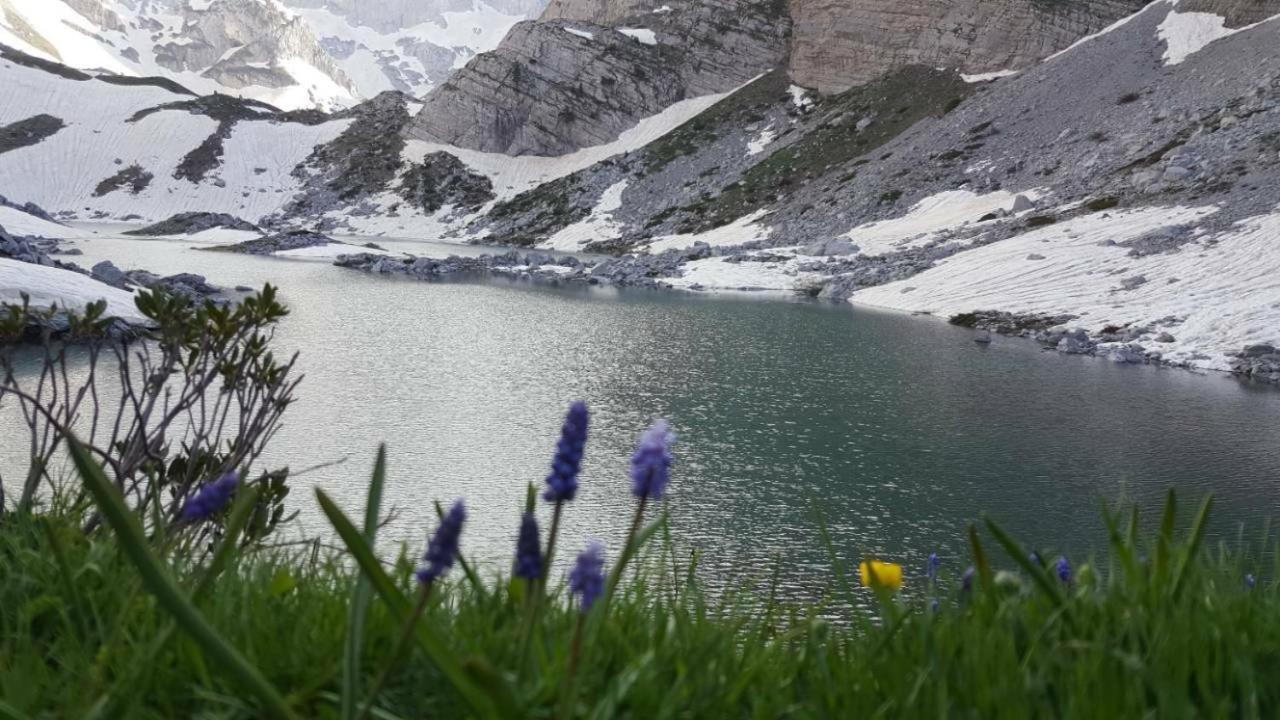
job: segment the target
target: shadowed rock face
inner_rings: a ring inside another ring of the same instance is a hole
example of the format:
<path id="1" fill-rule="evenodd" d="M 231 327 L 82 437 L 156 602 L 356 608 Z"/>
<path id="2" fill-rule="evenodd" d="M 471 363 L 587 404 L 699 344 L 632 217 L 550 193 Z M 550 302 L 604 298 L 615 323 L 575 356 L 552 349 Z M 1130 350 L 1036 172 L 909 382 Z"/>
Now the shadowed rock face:
<path id="1" fill-rule="evenodd" d="M 826 93 L 839 92 L 877 78 L 903 65 L 955 68 L 968 74 L 1020 68 L 1067 47 L 1082 37 L 1098 31 L 1144 6 L 1145 0 L 859 0 L 790 0 L 789 7 L 793 25 L 790 73 L 795 83 Z"/>
<path id="2" fill-rule="evenodd" d="M 606 25 L 617 23 L 627 18 L 658 9 L 664 6 L 675 7 L 670 3 L 665 3 L 658 0 L 551 0 L 547 5 L 541 19 L 546 20 L 577 20 Z"/>
<path id="3" fill-rule="evenodd" d="M 1280 13 L 1280 0 L 1181 0 L 1177 7 L 1178 12 L 1202 12 L 1215 14 L 1225 18 L 1225 25 L 1230 28 L 1237 28 L 1254 24 Z"/>
<path id="4" fill-rule="evenodd" d="M 642 119 L 686 98 L 730 90 L 784 61 L 788 23 L 781 2 L 752 0 L 696 0 L 672 5 L 672 12 L 653 13 L 649 2 L 600 5 L 603 14 L 565 4 L 549 9 L 543 20 L 518 24 L 496 50 L 477 57 L 445 84 L 426 97 L 426 106 L 408 130 L 408 136 L 485 151 L 522 155 L 558 155 L 610 141 Z M 656 42 L 647 43 L 613 28 L 652 30 Z"/>

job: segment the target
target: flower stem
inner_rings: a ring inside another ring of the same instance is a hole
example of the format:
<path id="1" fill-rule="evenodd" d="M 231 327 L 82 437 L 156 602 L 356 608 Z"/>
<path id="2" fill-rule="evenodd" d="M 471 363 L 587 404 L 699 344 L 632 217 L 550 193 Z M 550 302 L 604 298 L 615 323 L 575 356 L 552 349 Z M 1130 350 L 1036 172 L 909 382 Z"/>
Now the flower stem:
<path id="1" fill-rule="evenodd" d="M 434 581 L 424 585 L 420 593 L 418 601 L 405 625 L 402 633 L 392 653 L 372 686 L 367 700 L 362 710 L 358 716 L 358 720 L 364 720 L 369 714 L 380 693 L 389 677 L 393 668 L 399 664 L 401 656 L 405 653 L 413 637 L 414 631 L 428 604 Z"/>
<path id="2" fill-rule="evenodd" d="M 620 582 L 622 574 L 631 557 L 638 549 L 634 547 L 635 542 L 643 522 L 643 518 L 648 502 L 648 496 L 642 496 L 639 503 L 629 532 L 617 565 L 609 580 L 605 595 L 605 604 L 609 602 Z"/>
<path id="3" fill-rule="evenodd" d="M 573 710 L 576 703 L 576 675 L 582 648 L 582 640 L 584 633 L 587 613 L 580 613 L 576 625 L 570 648 L 570 652 L 557 717 L 567 720 L 573 716 Z"/>
<path id="4" fill-rule="evenodd" d="M 555 505 L 552 522 L 547 543 L 539 586 L 541 595 L 544 592 L 553 562 L 556 543 L 562 516 L 563 500 L 558 500 Z"/>

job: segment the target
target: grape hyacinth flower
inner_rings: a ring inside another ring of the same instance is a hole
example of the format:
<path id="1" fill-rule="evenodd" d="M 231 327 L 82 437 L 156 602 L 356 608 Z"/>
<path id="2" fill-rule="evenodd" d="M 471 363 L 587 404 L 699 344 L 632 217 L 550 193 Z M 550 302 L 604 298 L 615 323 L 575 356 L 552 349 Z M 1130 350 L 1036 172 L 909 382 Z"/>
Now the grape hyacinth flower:
<path id="1" fill-rule="evenodd" d="M 1038 552 L 1032 551 L 1029 556 L 1029 561 L 1033 564 L 1042 568 L 1045 568 L 1045 563 L 1042 557 Z"/>
<path id="2" fill-rule="evenodd" d="M 1245 585 L 1249 590 L 1253 590 L 1256 586 L 1256 577 L 1251 573 L 1245 575 Z"/>
<path id="3" fill-rule="evenodd" d="M 604 592 L 604 549 L 601 543 L 592 541 L 578 557 L 576 563 L 569 576 L 569 584 L 571 592 L 579 597 L 580 608 L 583 613 L 587 613 Z"/>
<path id="4" fill-rule="evenodd" d="M 632 494 L 639 498 L 663 499 L 670 477 L 670 467 L 672 463 L 670 448 L 675 439 L 666 420 L 658 420 L 642 435 L 631 461 Z"/>
<path id="5" fill-rule="evenodd" d="M 514 576 L 529 581 L 538 580 L 542 574 L 542 560 L 537 521 L 533 513 L 524 513 L 522 520 L 517 544 Z"/>
<path id="6" fill-rule="evenodd" d="M 459 499 L 441 521 L 436 531 L 429 541 L 428 546 L 416 575 L 420 584 L 429 585 L 446 574 L 455 563 L 459 552 L 459 543 L 463 525 L 466 519 L 466 510 L 463 502 Z"/>
<path id="7" fill-rule="evenodd" d="M 974 566 L 969 566 L 962 575 L 962 591 L 966 593 L 971 592 L 974 578 L 976 573 Z"/>
<path id="8" fill-rule="evenodd" d="M 550 473 L 546 479 L 547 488 L 542 497 L 549 502 L 564 502 L 573 500 L 579 487 L 578 477 L 587 439 L 589 416 L 586 404 L 580 400 L 572 403 L 566 415 Z"/>
<path id="9" fill-rule="evenodd" d="M 182 522 L 193 523 L 207 520 L 220 511 L 229 503 L 239 485 L 239 474 L 234 470 L 227 473 L 215 481 L 207 483 L 193 493 L 189 495 L 181 511 L 180 518 Z"/>
<path id="10" fill-rule="evenodd" d="M 926 568 L 926 574 L 927 578 L 930 583 L 936 582 L 941 565 L 941 561 L 939 557 L 936 553 L 931 553 L 928 557 Z"/>
<path id="11" fill-rule="evenodd" d="M 1055 570 L 1058 577 L 1062 583 L 1070 585 L 1072 579 L 1072 569 L 1070 563 L 1064 556 L 1060 556 L 1055 565 Z"/>

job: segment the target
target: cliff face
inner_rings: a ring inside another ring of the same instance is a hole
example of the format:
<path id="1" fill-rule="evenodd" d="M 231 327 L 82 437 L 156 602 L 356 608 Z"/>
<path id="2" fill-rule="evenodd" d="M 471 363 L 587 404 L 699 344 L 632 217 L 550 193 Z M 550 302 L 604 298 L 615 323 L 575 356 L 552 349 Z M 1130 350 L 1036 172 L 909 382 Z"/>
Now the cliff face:
<path id="1" fill-rule="evenodd" d="M 826 93 L 839 92 L 877 78 L 906 64 L 953 68 L 972 74 L 1020 68 L 1058 51 L 1138 10 L 1146 2 L 1137 0 L 790 0 L 789 9 L 793 24 L 790 72 L 795 83 Z"/>
<path id="2" fill-rule="evenodd" d="M 202 10 L 185 9 L 185 23 L 182 36 L 170 42 L 155 45 L 156 63 L 170 70 L 198 72 L 226 87 L 237 89 L 255 85 L 270 88 L 286 88 L 298 81 L 287 68 L 287 63 L 301 61 L 315 68 L 354 96 L 358 94 L 354 86 L 320 46 L 310 28 L 300 17 L 289 15 L 276 5 L 255 0 L 222 0 Z"/>
<path id="3" fill-rule="evenodd" d="M 619 22 L 629 17 L 652 11 L 670 4 L 649 0 L 551 0 L 547 5 L 541 19 L 546 20 L 577 20 L 609 25 Z"/>
<path id="4" fill-rule="evenodd" d="M 409 137 L 508 154 L 558 155 L 612 140 L 639 121 L 683 99 L 732 89 L 784 62 L 788 22 L 780 2 L 743 0 L 699 0 L 650 8 L 651 3 L 593 4 L 566 3 L 551 6 L 541 20 L 518 24 L 495 51 L 477 57 L 447 83 L 431 93 L 408 132 Z"/>

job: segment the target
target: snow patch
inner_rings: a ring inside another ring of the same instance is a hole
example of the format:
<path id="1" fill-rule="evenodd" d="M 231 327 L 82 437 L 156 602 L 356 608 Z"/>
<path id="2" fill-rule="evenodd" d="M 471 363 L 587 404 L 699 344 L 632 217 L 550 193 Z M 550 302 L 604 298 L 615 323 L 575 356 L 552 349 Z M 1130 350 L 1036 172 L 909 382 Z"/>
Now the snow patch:
<path id="1" fill-rule="evenodd" d="M 634 39 L 642 44 L 654 46 L 658 44 L 657 37 L 653 30 L 648 29 L 628 28 L 619 28 L 618 32 Z"/>
<path id="2" fill-rule="evenodd" d="M 1134 239 L 1154 230 L 1196 222 L 1217 211 L 1216 207 L 1153 207 L 1079 217 L 950 257 L 932 269 L 902 281 L 860 291 L 851 298 L 851 302 L 909 311 L 929 311 L 941 317 L 977 310 L 1000 310 L 1018 313 L 1067 313 L 1079 316 L 1078 325 L 1096 331 L 1107 325 L 1147 325 L 1172 316 L 1183 321 L 1163 328 L 1175 336 L 1176 342 L 1154 346 L 1162 351 L 1164 359 L 1206 369 L 1229 370 L 1229 359 L 1223 355 L 1248 344 L 1280 342 L 1280 245 L 1280 210 L 1241 221 L 1227 231 L 1199 237 L 1176 252 L 1130 258 L 1128 248 L 1111 243 Z M 1147 282 L 1124 290 L 1121 280 L 1141 275 Z M 1044 260 L 1027 261 L 1029 252 L 1043 256 Z M 915 288 L 910 294 L 901 292 L 907 285 Z"/>
<path id="3" fill-rule="evenodd" d="M 622 226 L 613 219 L 613 213 L 622 207 L 623 194 L 629 182 L 625 179 L 613 185 L 603 193 L 600 200 L 589 216 L 580 221 L 562 229 L 540 245 L 540 248 L 568 251 L 576 251 L 589 242 L 619 238 L 622 234 Z"/>
<path id="4" fill-rule="evenodd" d="M 747 156 L 754 156 L 764 152 L 765 149 L 777 139 L 778 134 L 774 129 L 770 126 L 761 131 L 762 132 L 747 144 Z"/>
<path id="5" fill-rule="evenodd" d="M 813 260 L 798 258 L 775 262 L 750 262 L 730 263 L 720 256 L 688 262 L 684 267 L 682 276 L 668 281 L 672 287 L 686 289 L 692 288 L 710 290 L 792 292 L 805 281 L 821 279 L 821 274 L 799 270 L 797 266 Z"/>
<path id="6" fill-rule="evenodd" d="M 919 201 L 904 216 L 865 224 L 857 227 L 843 235 L 860 248 L 862 255 L 873 256 L 924 245 L 935 239 L 944 231 L 973 224 L 986 214 L 1012 210 L 1017 194 L 1002 190 L 980 195 L 964 189 L 942 192 Z M 1022 193 L 1032 199 L 1036 192 Z"/>
<path id="7" fill-rule="evenodd" d="M 767 239 L 773 232 L 772 228 L 755 224 L 771 212 L 762 208 L 731 223 L 705 232 L 663 236 L 655 239 L 649 245 L 650 252 L 656 253 L 671 249 L 686 249 L 698 242 L 703 242 L 713 247 L 734 246 Z"/>
<path id="8" fill-rule="evenodd" d="M 1217 40 L 1251 29 L 1261 23 L 1233 29 L 1227 28 L 1225 18 L 1212 13 L 1194 12 L 1170 12 L 1157 29 L 1157 37 L 1167 44 L 1163 59 L 1165 65 L 1177 65 Z"/>
<path id="9" fill-rule="evenodd" d="M 1006 77 L 1016 75 L 1021 71 L 1010 69 L 1005 69 L 986 73 L 970 74 L 962 74 L 961 77 L 966 83 L 978 83 L 987 82 Z"/>
<path id="10" fill-rule="evenodd" d="M 107 300 L 107 314 L 132 323 L 144 323 L 147 319 L 137 310 L 132 294 L 112 287 L 81 274 L 58 268 L 37 265 L 0 257 L 0 303 L 20 305 L 23 292 L 30 296 L 31 308 L 51 308 L 82 310 L 88 303 Z"/>
<path id="11" fill-rule="evenodd" d="M 47 221 L 18 209 L 6 206 L 0 204 L 0 228 L 12 235 L 21 236 L 34 236 L 55 239 L 63 239 L 73 237 L 78 234 L 71 228 Z"/>
<path id="12" fill-rule="evenodd" d="M 808 90 L 800 86 L 792 84 L 787 88 L 791 98 L 792 104 L 800 110 L 804 110 L 812 106 L 814 102 L 810 96 Z"/>
<path id="13" fill-rule="evenodd" d="M 585 31 L 570 27 L 564 27 L 565 31 L 573 35 L 589 40 L 594 40 L 594 34 L 590 32 Z"/>
<path id="14" fill-rule="evenodd" d="M 299 248 L 272 253 L 277 257 L 296 259 L 319 260 L 331 261 L 341 256 L 365 253 L 390 256 L 389 252 L 338 242 L 321 245 Z"/>

